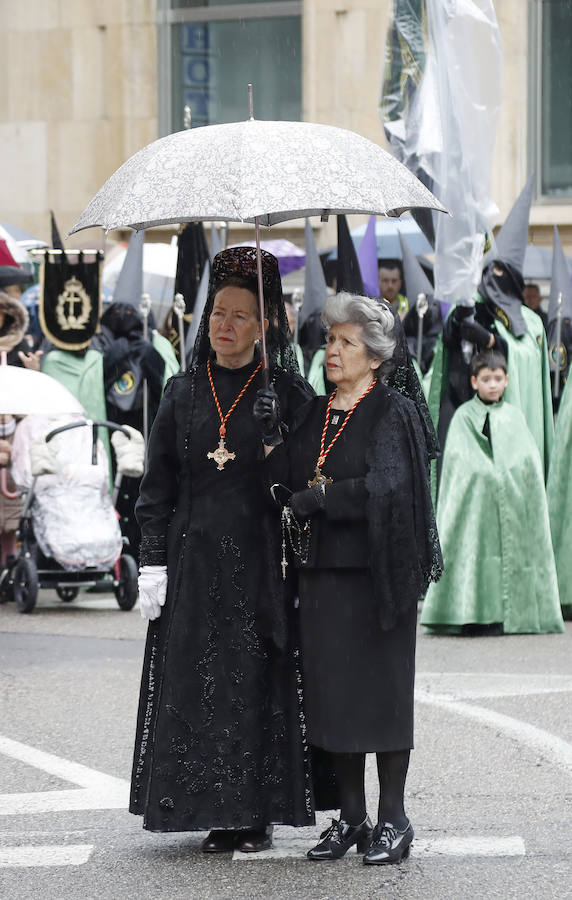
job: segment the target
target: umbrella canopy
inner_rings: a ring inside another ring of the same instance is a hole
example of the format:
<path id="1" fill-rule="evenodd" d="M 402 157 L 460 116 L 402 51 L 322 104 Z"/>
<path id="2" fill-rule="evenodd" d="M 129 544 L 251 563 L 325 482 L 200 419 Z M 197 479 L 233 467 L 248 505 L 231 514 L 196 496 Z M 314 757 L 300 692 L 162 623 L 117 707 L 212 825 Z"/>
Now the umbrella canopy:
<path id="1" fill-rule="evenodd" d="M 0 414 L 20 415 L 56 415 L 72 413 L 84 414 L 82 406 L 69 390 L 52 377 L 40 372 L 10 365 L 0 365 Z"/>
<path id="2" fill-rule="evenodd" d="M 27 251 L 32 249 L 47 248 L 48 244 L 44 241 L 35 237 L 20 227 L 4 222 L 0 222 L 0 227 L 5 230 L 8 234 L 23 250 Z"/>
<path id="3" fill-rule="evenodd" d="M 278 261 L 280 275 L 284 276 L 304 266 L 306 261 L 306 252 L 292 242 L 285 239 L 274 239 L 272 240 L 262 240 L 260 243 L 261 248 L 275 256 Z M 244 241 L 239 244 L 229 245 L 235 247 L 241 246 L 256 247 L 256 241 Z"/>
<path id="4" fill-rule="evenodd" d="M 13 258 L 17 265 L 21 265 L 30 264 L 30 259 L 25 248 L 15 240 L 5 227 L 0 224 L 0 238 L 6 245 L 7 249 Z"/>
<path id="5" fill-rule="evenodd" d="M 526 248 L 524 259 L 523 274 L 524 278 L 531 279 L 550 279 L 552 275 L 553 255 L 553 250 L 549 247 L 543 247 L 532 244 L 528 244 Z M 572 275 L 572 259 L 566 255 L 565 258 L 569 270 Z"/>
<path id="6" fill-rule="evenodd" d="M 145 147 L 124 163 L 108 180 L 92 200 L 71 232 L 99 225 L 108 230 L 128 226 L 139 229 L 200 219 L 257 222 L 268 225 L 300 217 L 350 213 L 398 215 L 414 206 L 446 211 L 413 174 L 377 145 L 355 133 L 335 127 L 304 122 L 252 121 L 206 126 L 169 135 Z"/>
<path id="7" fill-rule="evenodd" d="M 143 292 L 148 293 L 157 309 L 170 306 L 173 297 L 178 255 L 176 241 L 169 243 L 157 242 L 146 242 L 143 247 Z M 114 294 L 127 253 L 127 248 L 116 253 L 111 261 L 104 265 L 102 276 L 103 286 L 107 288 Z"/>
<path id="8" fill-rule="evenodd" d="M 376 246 L 378 258 L 402 259 L 402 250 L 400 240 L 401 235 L 415 256 L 433 253 L 433 248 L 413 218 L 407 217 L 402 219 L 377 219 L 375 227 Z M 351 237 L 358 249 L 367 230 L 367 223 L 351 230 Z M 329 253 L 328 259 L 333 260 L 337 259 L 337 247 Z"/>

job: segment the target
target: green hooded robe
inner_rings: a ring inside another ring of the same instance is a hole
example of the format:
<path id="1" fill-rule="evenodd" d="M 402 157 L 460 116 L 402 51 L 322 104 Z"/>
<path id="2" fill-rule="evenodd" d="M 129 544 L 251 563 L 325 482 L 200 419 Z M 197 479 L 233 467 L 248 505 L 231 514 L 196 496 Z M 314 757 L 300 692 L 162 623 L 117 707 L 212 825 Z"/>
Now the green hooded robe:
<path id="1" fill-rule="evenodd" d="M 508 347 L 508 365 L 509 383 L 503 398 L 523 412 L 528 427 L 539 449 L 545 480 L 547 476 L 554 435 L 550 374 L 546 336 L 542 322 L 538 315 L 523 304 L 521 311 L 527 327 L 527 333 L 520 338 L 515 338 L 499 319 L 495 318 L 494 327 L 500 337 L 504 339 Z M 448 353 L 440 337 L 437 342 L 429 395 L 429 407 L 436 428 L 438 423 L 441 399 L 448 377 Z M 482 302 L 478 295 L 477 302 Z"/>
<path id="2" fill-rule="evenodd" d="M 431 631 L 457 632 L 461 625 L 502 623 L 506 633 L 539 633 L 564 631 L 551 539 L 543 473 L 539 452 L 521 411 L 503 399 L 497 404 L 487 405 L 476 396 L 472 400 L 461 405 L 453 417 L 448 433 L 443 463 L 437 519 L 444 560 L 444 573 L 439 583 L 429 585 L 420 622 Z M 490 439 L 482 432 L 488 417 Z"/>
<path id="3" fill-rule="evenodd" d="M 572 619 L 572 379 L 567 380 L 561 399 L 555 433 L 554 446 L 551 458 L 547 488 L 548 505 L 561 602 L 565 619 Z"/>

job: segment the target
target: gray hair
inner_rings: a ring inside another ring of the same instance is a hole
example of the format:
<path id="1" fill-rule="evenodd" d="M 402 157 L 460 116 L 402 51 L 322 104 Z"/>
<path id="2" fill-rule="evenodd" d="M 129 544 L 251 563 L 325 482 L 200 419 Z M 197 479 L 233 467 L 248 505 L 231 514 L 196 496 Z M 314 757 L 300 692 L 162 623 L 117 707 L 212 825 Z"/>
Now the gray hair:
<path id="1" fill-rule="evenodd" d="M 335 324 L 349 323 L 360 327 L 362 338 L 368 357 L 381 360 L 382 364 L 391 360 L 396 346 L 396 341 L 394 337 L 394 315 L 384 304 L 370 298 L 345 292 L 341 292 L 327 299 L 322 315 L 322 321 L 328 330 Z M 383 364 L 379 373 L 386 368 Z"/>

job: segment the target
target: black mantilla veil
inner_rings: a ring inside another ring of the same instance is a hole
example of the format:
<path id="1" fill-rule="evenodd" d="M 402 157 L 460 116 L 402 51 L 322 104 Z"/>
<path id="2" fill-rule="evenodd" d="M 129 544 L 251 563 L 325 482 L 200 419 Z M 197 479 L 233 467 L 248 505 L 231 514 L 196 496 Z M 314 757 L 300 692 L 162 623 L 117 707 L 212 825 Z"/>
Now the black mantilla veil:
<path id="1" fill-rule="evenodd" d="M 209 320 L 217 292 L 228 283 L 244 287 L 258 297 L 258 285 L 256 249 L 251 247 L 237 247 L 224 250 L 215 256 L 212 265 L 207 299 L 195 342 L 192 360 L 194 365 L 205 364 L 211 352 L 209 337 Z M 264 296 L 265 314 L 269 322 L 266 338 L 268 359 L 271 372 L 277 366 L 292 373 L 298 373 L 296 357 L 290 342 L 291 338 L 283 297 L 281 280 L 277 259 L 267 251 L 261 250 L 263 291 Z"/>
<path id="2" fill-rule="evenodd" d="M 412 400 L 417 408 L 423 426 L 429 459 L 435 459 L 440 452 L 439 443 L 423 390 L 412 362 L 403 325 L 398 313 L 387 301 L 372 297 L 392 312 L 394 319 L 394 337 L 396 344 L 392 359 L 383 364 L 381 374 L 384 382 L 404 396 Z"/>

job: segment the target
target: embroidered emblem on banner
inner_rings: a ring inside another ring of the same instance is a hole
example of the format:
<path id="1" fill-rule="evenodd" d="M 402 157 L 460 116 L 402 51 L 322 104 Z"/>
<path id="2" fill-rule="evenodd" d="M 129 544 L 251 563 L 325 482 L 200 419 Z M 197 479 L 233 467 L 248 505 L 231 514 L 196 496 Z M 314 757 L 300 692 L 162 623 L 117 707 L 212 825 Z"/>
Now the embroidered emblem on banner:
<path id="1" fill-rule="evenodd" d="M 85 330 L 90 320 L 92 305 L 91 298 L 80 281 L 74 275 L 65 282 L 63 292 L 59 294 L 56 306 L 56 316 L 58 324 L 63 331 L 76 330 Z"/>

